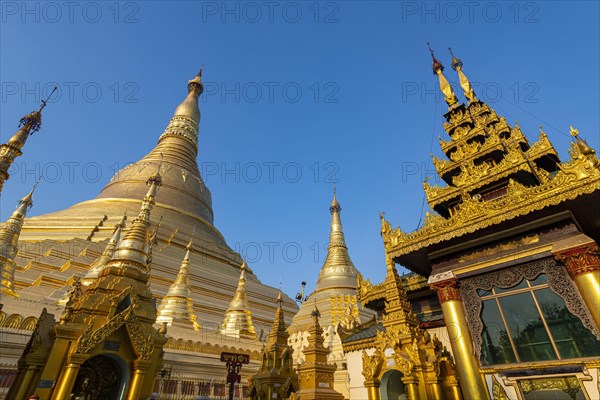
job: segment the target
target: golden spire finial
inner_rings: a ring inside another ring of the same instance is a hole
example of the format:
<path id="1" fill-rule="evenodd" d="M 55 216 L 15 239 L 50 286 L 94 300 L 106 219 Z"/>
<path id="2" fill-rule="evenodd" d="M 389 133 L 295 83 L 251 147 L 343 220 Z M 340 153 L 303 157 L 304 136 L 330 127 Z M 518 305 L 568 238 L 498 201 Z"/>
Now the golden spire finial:
<path id="1" fill-rule="evenodd" d="M 191 290 L 189 286 L 189 276 L 190 256 L 193 240 L 190 236 L 190 240 L 185 248 L 186 252 L 175 280 L 168 290 L 160 305 L 157 316 L 157 322 L 167 323 L 169 325 L 175 323 L 190 326 L 195 330 L 200 330 L 200 325 L 197 320 L 193 307 L 193 301 L 191 297 Z"/>
<path id="2" fill-rule="evenodd" d="M 464 92 L 465 96 L 469 101 L 469 103 L 477 101 L 475 94 L 470 82 L 462 70 L 463 62 L 455 56 L 450 47 L 449 50 L 452 56 L 452 68 L 458 73 L 459 77 L 460 84 Z"/>
<path id="3" fill-rule="evenodd" d="M 31 191 L 19 201 L 17 208 L 7 220 L 0 228 L 0 295 L 3 294 L 18 297 L 14 285 L 14 275 L 16 267 L 14 260 L 18 251 L 18 242 L 24 220 L 28 210 L 33 206 L 32 195 L 40 180 L 38 180 Z"/>
<path id="4" fill-rule="evenodd" d="M 14 160 L 22 154 L 21 150 L 25 144 L 28 137 L 41 128 L 42 117 L 41 112 L 56 89 L 56 86 L 48 97 L 44 100 L 38 110 L 30 113 L 21 118 L 19 124 L 19 130 L 10 138 L 8 142 L 0 145 L 0 191 L 1 193 L 5 181 L 9 179 L 9 170 Z"/>
<path id="5" fill-rule="evenodd" d="M 334 288 L 356 288 L 356 277 L 357 271 L 349 256 L 347 247 L 345 241 L 341 219 L 341 213 L 342 207 L 337 199 L 337 195 L 334 191 L 334 196 L 329 208 L 331 213 L 330 235 L 327 256 L 320 272 L 317 284 L 317 291 Z"/>
<path id="6" fill-rule="evenodd" d="M 570 132 L 571 136 L 574 136 L 572 137 L 577 138 L 579 135 L 579 130 L 574 128 L 572 127 L 574 126 L 570 126 Z"/>
<path id="7" fill-rule="evenodd" d="M 435 57 L 430 45 L 428 41 L 428 47 L 431 54 L 433 64 L 432 65 L 433 73 L 438 76 L 440 88 L 445 98 L 446 103 L 448 104 L 450 109 L 454 108 L 457 104 L 458 101 L 454 93 L 452 88 L 447 80 L 443 74 L 444 67 Z"/>

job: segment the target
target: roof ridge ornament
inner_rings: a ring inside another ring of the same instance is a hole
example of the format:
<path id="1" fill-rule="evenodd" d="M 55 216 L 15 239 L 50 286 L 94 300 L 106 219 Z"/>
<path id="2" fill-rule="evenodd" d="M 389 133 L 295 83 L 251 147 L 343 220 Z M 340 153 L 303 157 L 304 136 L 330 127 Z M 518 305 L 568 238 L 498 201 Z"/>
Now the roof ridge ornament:
<path id="1" fill-rule="evenodd" d="M 444 95 L 446 103 L 448 104 L 450 110 L 454 109 L 458 104 L 458 100 L 451 86 L 443 74 L 444 67 L 439 60 L 437 60 L 431 47 L 429 42 L 427 42 L 428 48 L 432 58 L 432 67 L 434 75 L 437 75 L 439 81 L 440 89 Z"/>
<path id="2" fill-rule="evenodd" d="M 465 95 L 469 102 L 469 104 L 478 100 L 475 95 L 474 91 L 470 82 L 464 73 L 462 69 L 463 64 L 461 60 L 455 56 L 450 47 L 449 46 L 449 50 L 452 57 L 452 68 L 458 73 L 459 77 L 459 81 Z"/>

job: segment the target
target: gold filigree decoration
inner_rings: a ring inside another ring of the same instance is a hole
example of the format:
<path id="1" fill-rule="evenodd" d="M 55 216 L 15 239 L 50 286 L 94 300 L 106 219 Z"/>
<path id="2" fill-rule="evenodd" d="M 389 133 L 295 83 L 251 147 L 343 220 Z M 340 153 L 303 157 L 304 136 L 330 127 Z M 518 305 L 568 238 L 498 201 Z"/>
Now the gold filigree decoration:
<path id="1" fill-rule="evenodd" d="M 509 398 L 505 390 L 500 383 L 495 375 L 493 375 L 492 399 L 493 400 L 509 400 Z"/>
<path id="2" fill-rule="evenodd" d="M 382 233 L 387 256 L 392 258 L 413 252 L 433 244 L 459 237 L 496 224 L 551 206 L 575 199 L 579 196 L 591 193 L 600 189 L 600 162 L 597 157 L 578 142 L 571 144 L 571 153 L 573 158 L 570 162 L 559 164 L 560 169 L 550 181 L 542 185 L 528 187 L 512 185 L 503 197 L 488 201 L 463 195 L 463 202 L 457 207 L 449 218 L 438 215 L 432 216 L 429 223 L 421 229 L 411 233 L 406 233 L 397 228 Z M 425 185 L 429 198 L 439 196 L 437 192 L 439 188 Z"/>
<path id="3" fill-rule="evenodd" d="M 533 391 L 540 391 L 553 389 L 557 390 L 561 390 L 570 395 L 573 399 L 581 389 L 581 385 L 578 378 L 575 376 L 567 376 L 565 377 L 557 377 L 538 379 L 523 379 L 518 381 L 521 388 L 524 394 L 527 394 Z"/>
<path id="4" fill-rule="evenodd" d="M 378 375 L 383 365 L 384 361 L 381 350 L 377 348 L 372 356 L 369 356 L 365 350 L 363 350 L 362 355 L 362 374 L 366 380 L 371 380 Z"/>

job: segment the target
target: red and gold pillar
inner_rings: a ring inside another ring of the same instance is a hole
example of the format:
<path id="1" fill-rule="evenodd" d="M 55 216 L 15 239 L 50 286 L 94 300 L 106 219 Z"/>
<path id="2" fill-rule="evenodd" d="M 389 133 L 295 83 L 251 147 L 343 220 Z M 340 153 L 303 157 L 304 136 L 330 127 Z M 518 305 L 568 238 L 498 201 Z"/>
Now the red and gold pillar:
<path id="1" fill-rule="evenodd" d="M 474 351 L 472 338 L 467 323 L 464 311 L 463 304 L 458 288 L 458 282 L 455 277 L 437 282 L 433 276 L 430 280 L 430 286 L 437 292 L 442 309 L 451 344 L 453 356 L 455 360 L 460 385 L 464 399 L 478 399 L 482 400 L 489 399 L 489 395 L 479 370 L 479 363 L 475 356 Z"/>
<path id="2" fill-rule="evenodd" d="M 553 253 L 555 258 L 564 264 L 569 274 L 575 283 L 594 320 L 596 326 L 600 331 L 600 253 L 598 245 L 594 242 L 590 242 L 566 249 L 562 249 Z"/>

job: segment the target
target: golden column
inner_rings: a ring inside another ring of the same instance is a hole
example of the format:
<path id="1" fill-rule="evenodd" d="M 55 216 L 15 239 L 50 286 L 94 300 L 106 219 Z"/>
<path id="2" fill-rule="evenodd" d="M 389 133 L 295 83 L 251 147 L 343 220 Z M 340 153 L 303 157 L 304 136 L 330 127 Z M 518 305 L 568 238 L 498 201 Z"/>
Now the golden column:
<path id="1" fill-rule="evenodd" d="M 596 324 L 596 328 L 600 330 L 600 251 L 597 243 L 592 241 L 584 244 L 554 252 L 554 257 L 565 265 L 569 274 L 574 281 Z"/>
<path id="2" fill-rule="evenodd" d="M 364 384 L 367 389 L 368 397 L 369 400 L 381 400 L 380 391 L 380 382 L 372 380 L 368 380 L 370 381 L 365 381 Z"/>
<path id="3" fill-rule="evenodd" d="M 482 400 L 489 399 L 489 395 L 479 370 L 479 364 L 474 354 L 473 342 L 464 313 L 463 304 L 458 288 L 458 282 L 452 273 L 450 279 L 446 279 L 446 272 L 443 277 L 436 279 L 436 275 L 429 278 L 429 283 L 433 290 L 437 292 L 442 309 L 451 344 L 453 357 L 455 358 L 460 385 L 465 399 L 475 399 Z"/>
<path id="4" fill-rule="evenodd" d="M 70 358 L 59 379 L 56 389 L 52 395 L 51 400 L 68 400 L 72 391 L 79 371 L 82 364 L 88 357 L 87 355 L 73 354 Z"/>
<path id="5" fill-rule="evenodd" d="M 145 375 L 150 365 L 148 361 L 136 360 L 134 363 L 134 370 L 132 379 L 128 393 L 127 400 L 138 400 L 142 387 Z"/>

